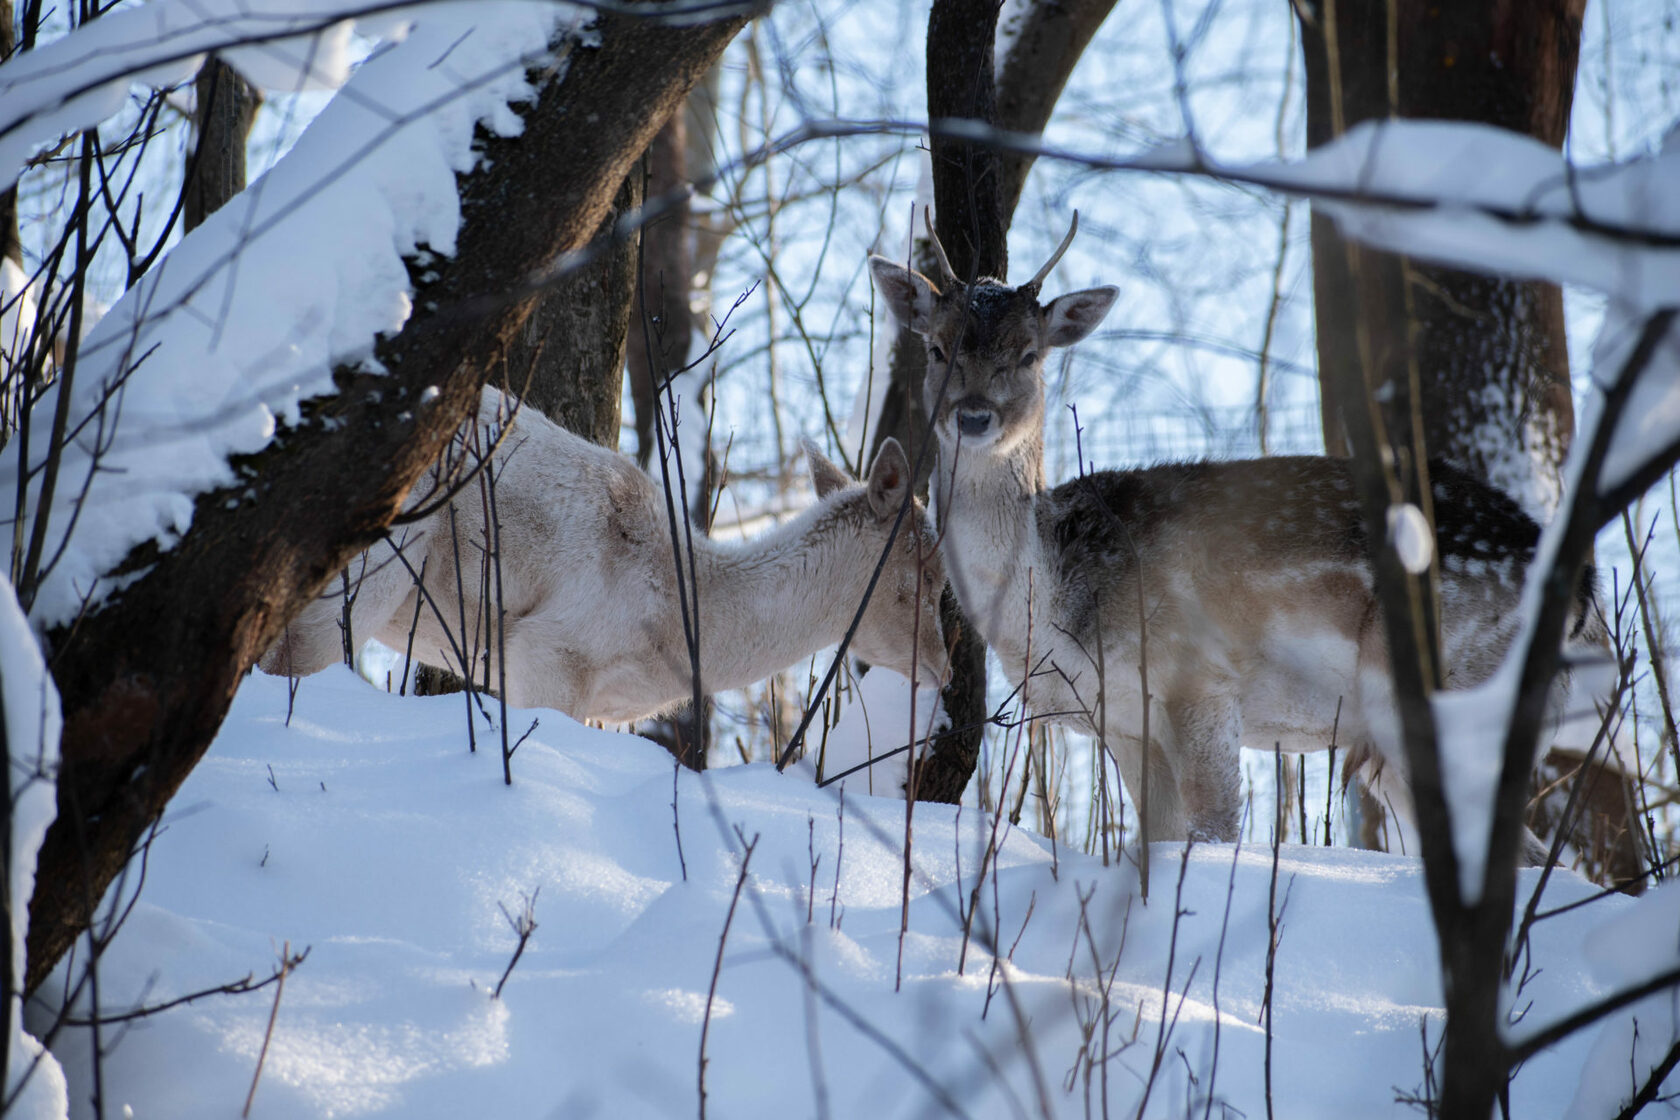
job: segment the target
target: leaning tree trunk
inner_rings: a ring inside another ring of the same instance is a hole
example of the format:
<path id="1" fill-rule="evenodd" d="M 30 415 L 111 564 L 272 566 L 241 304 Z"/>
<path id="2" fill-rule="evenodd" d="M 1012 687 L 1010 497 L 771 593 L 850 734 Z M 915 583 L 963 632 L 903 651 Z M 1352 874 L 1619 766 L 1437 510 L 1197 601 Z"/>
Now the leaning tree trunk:
<path id="1" fill-rule="evenodd" d="M 623 377 L 627 340 L 632 325 L 631 304 L 641 232 L 621 232 L 620 221 L 634 217 L 642 204 L 642 175 L 634 166 L 621 184 L 596 237 L 602 249 L 590 262 L 563 276 L 544 289 L 525 324 L 509 346 L 505 388 L 561 426 L 600 445 L 616 449 L 619 441 Z"/>
<path id="2" fill-rule="evenodd" d="M 187 180 L 183 187 L 183 231 L 191 232 L 208 216 L 245 188 L 247 171 L 246 146 L 262 94 L 225 62 L 213 57 L 206 60 L 195 79 L 194 123 L 197 141 L 187 168 Z"/>
<path id="3" fill-rule="evenodd" d="M 339 394 L 307 403 L 301 425 L 285 430 L 267 450 L 239 461 L 236 470 L 262 479 L 261 498 L 251 501 L 247 483 L 199 496 L 190 530 L 168 551 L 142 546 L 121 568 L 135 577 L 122 594 L 47 638 L 64 712 L 58 815 L 41 850 L 29 925 L 27 987 L 32 991 L 89 923 L 93 908 L 214 737 L 244 672 L 304 604 L 356 554 L 380 538 L 410 491 L 476 405 L 480 388 L 499 368 L 535 301 L 510 287 L 591 241 L 631 165 L 662 122 L 742 26 L 745 16 L 673 27 L 651 18 L 602 13 L 598 18 L 600 47 L 574 49 L 563 80 L 543 83 L 535 102 L 520 107 L 526 128 L 515 138 L 483 137 L 481 164 L 460 178 L 463 218 L 457 256 L 436 263 L 416 286 L 413 314 L 400 333 L 377 341 L 375 355 L 385 374 L 338 370 Z"/>
<path id="4" fill-rule="evenodd" d="M 1482 896 L 1469 903 L 1460 896 L 1427 698 L 1441 683 L 1432 580 L 1414 580 L 1400 569 L 1386 543 L 1385 514 L 1395 501 L 1411 501 L 1430 513 L 1427 461 L 1432 456 L 1453 460 L 1512 493 L 1543 518 L 1554 503 L 1572 422 L 1560 297 L 1555 287 L 1444 269 L 1343 241 L 1326 218 L 1314 215 L 1312 238 L 1326 445 L 1334 453 L 1352 453 L 1379 582 L 1442 966 L 1447 1015 L 1441 1055 L 1440 1116 L 1484 1119 L 1505 1087 L 1510 1058 L 1501 1040 L 1500 981 L 1515 892 L 1515 850 L 1491 853 Z M 1584 0 L 1534 0 L 1528 4 L 1435 3 L 1430 0 L 1314 0 L 1297 6 L 1306 56 L 1309 146 L 1324 143 L 1360 121 L 1396 116 L 1445 118 L 1497 124 L 1560 146 L 1567 126 Z"/>

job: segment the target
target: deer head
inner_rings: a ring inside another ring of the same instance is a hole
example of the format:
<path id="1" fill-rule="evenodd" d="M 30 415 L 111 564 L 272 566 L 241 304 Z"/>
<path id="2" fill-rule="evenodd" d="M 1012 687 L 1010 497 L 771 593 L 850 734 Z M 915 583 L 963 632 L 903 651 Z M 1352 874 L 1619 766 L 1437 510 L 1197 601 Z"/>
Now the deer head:
<path id="1" fill-rule="evenodd" d="M 1043 305 L 1038 301 L 1042 282 L 1067 249 L 1077 230 L 1077 212 L 1062 244 L 1030 280 L 1016 287 L 987 276 L 965 283 L 955 274 L 924 210 L 928 232 L 941 274 L 937 281 L 878 255 L 870 258 L 871 271 L 897 321 L 925 338 L 928 362 L 923 399 L 941 444 L 962 442 L 966 453 L 1005 454 L 1041 434 L 1043 421 L 1042 371 L 1048 350 L 1082 340 L 1103 320 L 1115 301 L 1119 290 L 1109 285 L 1063 295 Z"/>
<path id="2" fill-rule="evenodd" d="M 818 500 L 837 494 L 850 521 L 846 531 L 879 552 L 884 550 L 906 500 L 911 504 L 888 553 L 879 580 L 850 647 L 865 661 L 887 667 L 929 686 L 943 683 L 950 668 L 939 615 L 940 596 L 945 583 L 945 571 L 923 503 L 910 496 L 912 470 L 897 439 L 884 439 L 861 489 L 845 470 L 828 460 L 813 441 L 804 443 Z"/>

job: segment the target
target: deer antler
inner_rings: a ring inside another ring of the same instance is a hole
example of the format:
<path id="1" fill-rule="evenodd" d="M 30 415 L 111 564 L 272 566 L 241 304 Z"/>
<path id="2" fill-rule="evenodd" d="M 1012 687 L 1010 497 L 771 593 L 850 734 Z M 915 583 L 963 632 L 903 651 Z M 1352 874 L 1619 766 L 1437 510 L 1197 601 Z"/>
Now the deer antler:
<path id="1" fill-rule="evenodd" d="M 1022 288 L 1036 291 L 1052 269 L 1059 261 L 1071 243 L 1077 231 L 1078 225 L 1078 211 L 1074 210 L 1069 230 L 1059 246 L 1044 265 L 1039 270 Z"/>
<path id="2" fill-rule="evenodd" d="M 943 273 L 944 280 L 953 283 L 961 283 L 960 279 L 953 269 L 931 222 L 931 211 L 930 207 L 924 207 L 924 221 L 932 249 Z"/>

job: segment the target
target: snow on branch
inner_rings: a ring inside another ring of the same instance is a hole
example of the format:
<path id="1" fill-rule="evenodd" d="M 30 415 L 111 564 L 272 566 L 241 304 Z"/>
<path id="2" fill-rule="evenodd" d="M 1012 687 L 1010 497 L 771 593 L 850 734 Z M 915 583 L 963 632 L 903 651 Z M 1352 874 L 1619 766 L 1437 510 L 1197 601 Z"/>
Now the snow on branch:
<path id="1" fill-rule="evenodd" d="M 15 181 L 32 149 L 69 131 L 94 125 L 119 111 L 132 84 L 170 86 L 190 80 L 208 53 L 216 52 L 258 86 L 279 90 L 335 89 L 348 77 L 350 16 L 389 9 L 394 5 L 342 0 L 157 0 L 151 4 L 109 13 L 29 52 L 18 53 L 0 68 L 0 189 Z M 397 30 L 388 18 L 383 27 L 363 25 L 363 35 Z"/>
<path id="2" fill-rule="evenodd" d="M 236 481 L 227 458 L 264 448 L 275 432 L 275 416 L 296 416 L 299 400 L 332 391 L 334 367 L 370 360 L 376 336 L 400 329 L 410 313 L 409 267 L 424 251 L 453 254 L 461 218 L 455 175 L 474 168 L 473 131 L 480 124 L 499 135 L 516 135 L 523 123 L 509 105 L 534 95 L 525 73 L 579 10 L 546 2 L 439 3 L 414 10 L 412 31 L 362 65 L 281 162 L 187 237 L 115 305 L 81 343 L 70 403 L 71 445 L 65 449 L 46 554 L 57 562 L 43 579 L 30 610 L 38 626 L 62 624 L 110 589 L 104 578 L 137 544 L 156 538 L 168 548 L 189 526 L 195 493 Z M 29 470 L 37 487 L 57 399 L 51 395 L 34 410 Z M 0 486 L 16 487 L 18 439 L 0 460 Z"/>
<path id="3" fill-rule="evenodd" d="M 1458 267 L 1592 287 L 1622 299 L 1640 313 L 1680 304 L 1680 206 L 1672 185 L 1680 178 L 1680 133 L 1673 133 L 1658 155 L 1599 167 L 1576 167 L 1560 152 L 1535 139 L 1488 125 L 1429 121 L 1369 121 L 1291 165 L 1240 169 L 1239 177 L 1312 196 L 1316 208 L 1333 216 L 1344 234 L 1382 248 Z"/>

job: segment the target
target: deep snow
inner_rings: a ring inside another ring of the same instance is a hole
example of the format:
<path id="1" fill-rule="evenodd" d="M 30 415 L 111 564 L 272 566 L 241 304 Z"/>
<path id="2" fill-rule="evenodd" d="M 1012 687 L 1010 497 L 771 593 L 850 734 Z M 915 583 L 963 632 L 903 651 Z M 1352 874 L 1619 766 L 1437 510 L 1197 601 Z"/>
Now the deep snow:
<path id="1" fill-rule="evenodd" d="M 987 876 L 964 971 L 961 918 L 994 822 L 976 810 L 917 804 L 902 988 L 896 991 L 905 804 L 848 790 L 845 800 L 760 764 L 678 777 L 684 882 L 672 822 L 672 762 L 655 744 L 579 725 L 556 713 L 508 713 L 514 731 L 541 722 L 515 756 L 510 788 L 493 753 L 468 754 L 459 698 L 396 698 L 339 669 L 302 681 L 288 727 L 286 681 L 256 673 L 245 682 L 217 742 L 177 796 L 151 849 L 144 893 L 100 968 L 105 1010 L 154 1003 L 272 968 L 283 943 L 310 953 L 285 983 L 253 1117 L 669 1116 L 697 1114 L 700 1030 L 745 839 L 757 840 L 711 1006 L 706 1085 L 711 1116 L 1037 1115 L 1042 1092 L 1053 1116 L 1085 1116 L 1088 1089 L 1077 1061 L 1108 970 L 1113 972 L 1107 1087 L 1112 1115 L 1135 1110 L 1157 1048 L 1182 848 L 1156 845 L 1153 898 L 1139 899 L 1135 874 L 1003 825 L 997 875 Z M 1431 925 L 1416 860 L 1351 850 L 1283 847 L 1277 897 L 1288 897 L 1277 958 L 1273 1074 L 1276 1114 L 1293 1118 L 1414 1115 L 1396 1096 L 1422 1088 L 1422 1029 L 1438 1042 L 1440 996 Z M 1164 1053 L 1147 1116 L 1202 1115 L 1265 1115 L 1262 1010 L 1271 850 L 1198 845 L 1185 866 Z M 233 1115 L 247 1094 L 273 1001 L 273 987 L 252 995 L 212 997 L 106 1033 L 108 1114 L 193 1120 Z M 1659 924 L 1671 916 L 1674 894 L 1665 891 L 1638 905 L 1616 896 L 1540 924 L 1535 955 L 1544 970 L 1519 997 L 1530 1030 L 1624 979 L 1582 949 L 1602 922 L 1644 912 Z M 1618 1038 L 1591 1064 L 1592 1030 L 1524 1065 L 1513 1087 L 1514 1116 L 1569 1116 L 1572 1097 L 1613 1097 L 1628 1069 Z M 87 1032 L 59 1041 L 76 1117 L 92 1116 Z M 517 943 L 506 917 L 531 897 L 538 927 L 498 1001 L 490 996 Z M 993 922 L 1013 960 L 988 1006 Z M 1557 906 L 1594 891 L 1574 874 L 1557 874 L 1547 900 Z"/>

